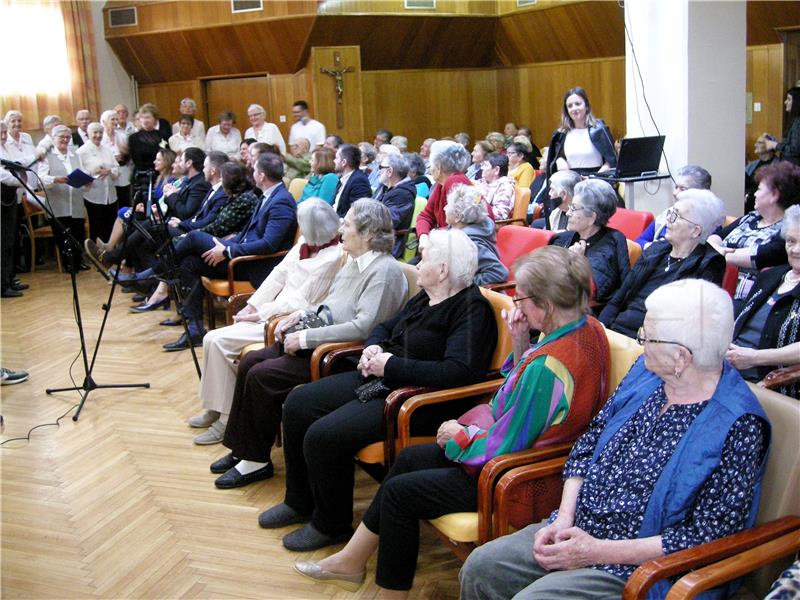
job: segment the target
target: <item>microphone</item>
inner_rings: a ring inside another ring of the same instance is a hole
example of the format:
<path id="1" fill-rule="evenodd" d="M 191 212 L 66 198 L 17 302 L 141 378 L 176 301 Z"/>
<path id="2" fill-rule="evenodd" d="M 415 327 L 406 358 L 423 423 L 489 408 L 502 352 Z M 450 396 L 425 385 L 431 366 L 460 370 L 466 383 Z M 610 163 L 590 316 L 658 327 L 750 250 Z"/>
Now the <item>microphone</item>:
<path id="1" fill-rule="evenodd" d="M 27 167 L 17 162 L 4 159 L 0 159 L 0 165 L 5 168 L 11 171 L 25 171 L 29 170 Z"/>

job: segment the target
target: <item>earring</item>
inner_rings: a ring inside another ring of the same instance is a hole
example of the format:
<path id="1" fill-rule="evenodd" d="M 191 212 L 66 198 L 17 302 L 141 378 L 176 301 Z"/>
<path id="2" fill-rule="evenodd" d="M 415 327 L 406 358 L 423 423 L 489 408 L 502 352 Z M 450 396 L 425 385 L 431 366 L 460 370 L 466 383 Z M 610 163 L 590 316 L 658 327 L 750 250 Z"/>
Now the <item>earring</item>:
<path id="1" fill-rule="evenodd" d="M 674 371 L 674 375 L 676 379 L 680 379 L 682 375 L 682 372 L 676 367 Z"/>

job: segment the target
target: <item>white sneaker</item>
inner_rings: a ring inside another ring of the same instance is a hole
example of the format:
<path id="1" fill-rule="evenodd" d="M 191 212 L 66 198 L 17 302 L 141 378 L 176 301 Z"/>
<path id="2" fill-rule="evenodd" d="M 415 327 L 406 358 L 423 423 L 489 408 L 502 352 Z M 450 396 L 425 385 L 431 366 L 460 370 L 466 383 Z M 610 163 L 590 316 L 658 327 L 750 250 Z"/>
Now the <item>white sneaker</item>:
<path id="1" fill-rule="evenodd" d="M 0 368 L 0 385 L 12 385 L 21 383 L 29 379 L 29 374 L 24 371 L 14 371 L 4 368 Z"/>

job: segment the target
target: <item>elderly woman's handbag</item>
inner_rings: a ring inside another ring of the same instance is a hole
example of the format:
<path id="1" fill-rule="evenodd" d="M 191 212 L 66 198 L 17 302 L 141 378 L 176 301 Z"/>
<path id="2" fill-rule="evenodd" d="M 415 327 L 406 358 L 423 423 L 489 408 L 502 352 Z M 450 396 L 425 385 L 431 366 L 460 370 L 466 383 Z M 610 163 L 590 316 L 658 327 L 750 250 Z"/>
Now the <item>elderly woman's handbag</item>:
<path id="1" fill-rule="evenodd" d="M 303 315 L 297 323 L 288 328 L 283 333 L 285 338 L 288 334 L 305 330 L 310 329 L 325 327 L 333 324 L 333 317 L 328 305 L 320 305 L 316 312 L 305 311 Z M 306 355 L 310 357 L 312 352 L 308 350 L 300 350 L 295 355 L 302 356 Z M 281 351 L 283 354 L 283 343 L 280 344 Z"/>

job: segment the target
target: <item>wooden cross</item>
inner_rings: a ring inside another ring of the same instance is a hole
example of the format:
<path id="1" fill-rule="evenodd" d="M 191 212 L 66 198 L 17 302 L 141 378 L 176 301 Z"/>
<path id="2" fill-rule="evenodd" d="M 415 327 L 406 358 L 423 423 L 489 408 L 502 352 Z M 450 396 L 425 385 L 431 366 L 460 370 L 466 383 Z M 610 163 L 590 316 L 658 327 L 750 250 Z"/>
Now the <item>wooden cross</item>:
<path id="1" fill-rule="evenodd" d="M 344 74 L 355 71 L 353 67 L 341 67 L 341 57 L 339 52 L 334 52 L 334 60 L 335 66 L 331 68 L 320 67 L 320 72 L 334 77 L 335 89 L 337 97 L 337 127 L 341 129 L 344 125 L 343 97 L 344 91 Z"/>

